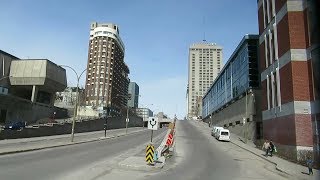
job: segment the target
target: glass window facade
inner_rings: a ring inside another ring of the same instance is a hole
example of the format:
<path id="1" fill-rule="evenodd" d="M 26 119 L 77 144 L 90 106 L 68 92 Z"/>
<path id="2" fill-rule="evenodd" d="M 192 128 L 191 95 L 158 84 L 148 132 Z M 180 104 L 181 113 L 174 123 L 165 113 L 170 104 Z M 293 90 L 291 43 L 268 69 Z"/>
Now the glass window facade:
<path id="1" fill-rule="evenodd" d="M 202 100 L 202 117 L 206 117 L 219 109 L 227 103 L 238 97 L 249 89 L 255 89 L 260 88 L 260 75 L 258 67 L 258 47 L 259 43 L 258 35 L 246 35 L 242 40 L 222 70 L 219 75 L 215 80 L 210 88 L 205 95 Z"/>

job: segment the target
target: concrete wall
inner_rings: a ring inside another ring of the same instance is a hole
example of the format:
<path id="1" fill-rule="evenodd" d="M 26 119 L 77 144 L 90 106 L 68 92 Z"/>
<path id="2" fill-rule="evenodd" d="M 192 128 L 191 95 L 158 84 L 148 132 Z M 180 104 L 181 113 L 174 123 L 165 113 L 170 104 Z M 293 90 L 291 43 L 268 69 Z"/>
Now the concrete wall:
<path id="1" fill-rule="evenodd" d="M 30 85 L 35 85 L 40 86 L 41 89 L 45 89 L 49 92 L 63 91 L 66 87 L 67 83 L 66 77 L 66 73 L 65 69 L 60 67 L 48 60 L 15 60 L 11 62 L 10 73 L 10 81 L 11 85 L 21 85 L 25 86 Z"/>
<path id="2" fill-rule="evenodd" d="M 69 134 L 71 133 L 71 129 L 72 123 L 67 123 L 63 124 L 53 124 L 53 126 L 41 126 L 38 128 L 26 128 L 21 131 L 9 130 L 4 130 L 0 132 L 0 140 L 7 139 L 25 138 L 32 137 L 46 136 L 64 134 Z M 103 130 L 104 128 L 105 119 L 98 119 L 96 120 L 81 121 L 75 123 L 75 131 L 76 133 L 85 132 L 95 131 L 99 130 Z M 112 129 L 125 128 L 126 124 L 125 119 L 125 117 L 114 117 L 112 118 L 108 118 L 107 123 L 107 129 Z M 128 123 L 128 127 L 142 127 L 142 118 L 136 117 L 130 117 L 130 122 Z"/>
<path id="3" fill-rule="evenodd" d="M 28 125 L 29 124 L 35 123 L 39 120 L 43 118 L 52 118 L 54 112 L 56 112 L 55 118 L 64 118 L 68 116 L 68 111 L 65 109 L 60 108 L 43 104 L 39 103 L 32 103 L 31 101 L 9 95 L 0 95 L 1 102 L 0 105 L 0 109 L 3 109 L 7 111 L 6 118 L 6 123 L 18 121 L 26 121 Z"/>
<path id="4" fill-rule="evenodd" d="M 10 85 L 9 78 L 6 78 L 2 79 L 4 77 L 2 76 L 8 77 L 10 72 L 10 69 L 11 61 L 18 58 L 9 54 L 5 52 L 0 50 L 0 80 L 1 78 L 0 82 L 0 86 L 8 88 L 10 88 Z"/>
<path id="5" fill-rule="evenodd" d="M 82 107 L 78 107 L 78 110 L 77 115 L 80 116 L 89 117 L 87 116 L 92 117 L 99 117 L 99 112 L 96 110 L 90 109 L 92 108 Z"/>
<path id="6" fill-rule="evenodd" d="M 260 91 L 255 91 L 254 93 L 248 94 L 247 99 L 247 116 L 250 121 L 243 124 L 243 118 L 246 117 L 246 97 L 244 96 L 240 98 L 226 107 L 220 111 L 212 115 L 212 126 L 220 126 L 224 127 L 229 130 L 233 133 L 238 135 L 242 137 L 246 137 L 250 140 L 255 141 L 262 136 L 256 133 L 260 131 L 262 135 L 262 126 L 257 132 L 257 123 L 261 123 L 261 114 L 259 110 L 259 106 L 257 106 L 260 101 Z M 208 122 L 207 123 L 211 122 L 211 118 L 207 118 L 202 121 Z"/>

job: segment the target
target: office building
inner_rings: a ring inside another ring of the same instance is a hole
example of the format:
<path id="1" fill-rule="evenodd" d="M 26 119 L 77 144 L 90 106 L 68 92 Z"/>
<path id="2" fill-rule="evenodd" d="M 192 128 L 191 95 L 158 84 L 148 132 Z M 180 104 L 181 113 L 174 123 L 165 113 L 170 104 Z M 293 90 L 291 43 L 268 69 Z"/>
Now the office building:
<path id="1" fill-rule="evenodd" d="M 201 42 L 203 43 L 197 43 L 190 46 L 189 51 L 188 77 L 188 88 L 187 92 L 188 112 L 188 118 L 197 118 L 201 116 L 202 108 L 202 97 L 210 86 L 219 73 L 222 66 L 222 47 L 214 43 Z"/>
<path id="2" fill-rule="evenodd" d="M 138 108 L 139 98 L 139 86 L 134 82 L 130 82 L 129 84 L 128 93 L 130 97 L 130 99 L 128 101 L 128 107 L 133 108 Z"/>
<path id="3" fill-rule="evenodd" d="M 28 123 L 34 123 L 42 119 L 51 117 L 55 112 L 56 118 L 67 117 L 67 110 L 60 108 L 54 106 L 55 92 L 65 90 L 67 82 L 65 69 L 46 59 L 20 59 L 10 54 L 0 50 L 0 93 L 0 124 L 5 124 L 11 122 L 24 121 Z"/>
<path id="4" fill-rule="evenodd" d="M 127 105 L 128 95 L 128 87 L 130 80 L 128 77 L 129 69 L 124 60 L 125 47 L 119 35 L 119 28 L 116 24 L 108 23 L 101 23 L 93 22 L 91 24 L 88 56 L 87 71 L 85 91 L 86 97 L 86 105 L 97 108 L 106 107 L 112 107 L 112 109 L 119 110 Z"/>
<path id="5" fill-rule="evenodd" d="M 259 38 L 259 43 L 262 91 L 262 107 L 263 133 L 265 139 L 272 139 L 278 148 L 278 154 L 294 160 L 304 162 L 306 155 L 313 155 L 319 167 L 319 109 L 319 47 L 319 1 L 313 0 L 283 0 L 279 1 L 271 0 L 258 0 Z"/>
<path id="6" fill-rule="evenodd" d="M 202 99 L 203 106 L 202 113 L 203 120 L 215 126 L 222 126 L 229 129 L 232 132 L 247 139 L 253 140 L 260 139 L 262 135 L 261 110 L 259 106 L 261 95 L 260 89 L 258 61 L 258 47 L 259 35 L 245 35 L 225 65 L 218 76 Z"/>

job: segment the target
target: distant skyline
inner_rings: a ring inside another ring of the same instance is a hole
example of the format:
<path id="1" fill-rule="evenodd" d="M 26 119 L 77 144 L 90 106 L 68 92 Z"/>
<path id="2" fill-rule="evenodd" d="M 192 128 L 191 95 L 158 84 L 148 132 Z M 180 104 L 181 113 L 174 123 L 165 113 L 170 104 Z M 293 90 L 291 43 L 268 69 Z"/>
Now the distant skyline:
<path id="1" fill-rule="evenodd" d="M 71 0 L 67 1 L 57 0 L 53 1 L 31 0 L 2 0 L 0 8 L 0 19 L 1 23 L 0 38 L 0 49 L 20 58 L 46 58 L 57 64 L 64 64 L 74 67 L 79 73 L 86 68 L 89 38 L 90 23 L 94 21 L 101 22 L 111 22 L 119 25 L 121 37 L 125 45 L 125 61 L 130 69 L 129 79 L 139 85 L 140 93 L 140 105 L 147 106 L 156 112 L 162 111 L 172 117 L 176 114 L 182 119 L 187 113 L 186 104 L 186 91 L 188 75 L 188 49 L 191 44 L 202 41 L 205 33 L 206 41 L 216 43 L 223 47 L 223 62 L 226 62 L 244 35 L 258 33 L 257 12 L 257 1 L 247 0 L 236 1 L 232 0 L 219 1 L 215 0 L 192 0 L 178 1 L 167 0 L 157 1 L 143 0 L 131 1 L 127 0 L 109 1 L 102 0 L 92 1 Z M 68 83 L 73 86 L 76 84 L 76 78 L 72 71 L 67 69 Z M 85 78 L 84 75 L 81 79 L 81 84 L 84 88 Z"/>

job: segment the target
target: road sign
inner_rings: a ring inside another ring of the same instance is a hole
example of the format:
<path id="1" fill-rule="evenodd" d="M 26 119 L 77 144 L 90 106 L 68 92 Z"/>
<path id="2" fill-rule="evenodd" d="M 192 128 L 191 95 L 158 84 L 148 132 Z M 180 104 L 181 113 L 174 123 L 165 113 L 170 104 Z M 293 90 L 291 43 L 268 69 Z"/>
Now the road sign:
<path id="1" fill-rule="evenodd" d="M 126 122 L 129 122 L 129 118 L 126 118 Z"/>
<path id="2" fill-rule="evenodd" d="M 154 117 L 150 117 L 148 121 L 148 129 L 155 130 L 159 129 L 158 128 L 158 118 Z"/>
<path id="3" fill-rule="evenodd" d="M 166 145 L 169 145 L 167 146 L 172 145 L 173 139 L 173 135 L 170 133 L 168 136 L 168 138 L 166 142 Z"/>
<path id="4" fill-rule="evenodd" d="M 152 144 L 148 144 L 150 145 L 147 145 L 146 152 L 146 162 L 150 163 L 148 164 L 153 163 L 154 159 L 153 157 L 154 155 L 154 146 Z"/>

